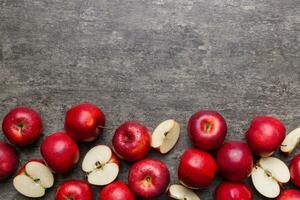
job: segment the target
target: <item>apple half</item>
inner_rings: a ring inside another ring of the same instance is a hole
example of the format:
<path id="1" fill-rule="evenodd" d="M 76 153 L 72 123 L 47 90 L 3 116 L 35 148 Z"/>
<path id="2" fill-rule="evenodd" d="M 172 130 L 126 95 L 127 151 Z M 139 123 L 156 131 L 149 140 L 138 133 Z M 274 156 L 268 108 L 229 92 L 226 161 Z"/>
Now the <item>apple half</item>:
<path id="1" fill-rule="evenodd" d="M 53 174 L 49 168 L 41 161 L 36 160 L 32 160 L 25 164 L 18 173 L 16 177 L 14 178 L 13 183 L 14 186 L 17 191 L 23 195 L 27 197 L 36 198 L 41 197 L 45 195 L 45 190 L 48 188 L 52 187 L 54 183 L 54 178 Z"/>
<path id="2" fill-rule="evenodd" d="M 200 199 L 196 194 L 195 192 L 181 185 L 177 184 L 172 184 L 168 189 L 168 196 L 174 199 L 183 200 L 200 200 Z"/>
<path id="3" fill-rule="evenodd" d="M 89 150 L 85 156 L 82 163 L 82 169 L 86 174 L 88 182 L 93 185 L 102 186 L 106 185 L 114 181 L 117 177 L 119 173 L 119 162 L 117 158 L 109 147 L 105 145 L 98 145 Z"/>
<path id="4" fill-rule="evenodd" d="M 300 141 L 300 127 L 299 127 L 295 129 L 288 134 L 285 138 L 281 145 L 281 148 L 280 148 L 282 152 L 286 154 L 290 154 L 296 147 Z"/>
<path id="5" fill-rule="evenodd" d="M 280 188 L 283 183 L 287 183 L 290 179 L 290 173 L 288 168 L 284 162 L 277 158 L 273 157 L 270 157 L 266 158 L 261 158 L 253 169 L 252 173 L 251 174 L 252 181 L 257 191 L 264 196 L 270 198 L 276 198 L 280 193 Z"/>
<path id="6" fill-rule="evenodd" d="M 180 133 L 180 125 L 174 120 L 173 119 L 169 119 L 162 122 L 157 126 L 152 134 L 151 142 L 151 146 L 155 149 L 159 151 L 160 153 L 165 154 L 169 152 L 176 144 L 178 140 Z"/>

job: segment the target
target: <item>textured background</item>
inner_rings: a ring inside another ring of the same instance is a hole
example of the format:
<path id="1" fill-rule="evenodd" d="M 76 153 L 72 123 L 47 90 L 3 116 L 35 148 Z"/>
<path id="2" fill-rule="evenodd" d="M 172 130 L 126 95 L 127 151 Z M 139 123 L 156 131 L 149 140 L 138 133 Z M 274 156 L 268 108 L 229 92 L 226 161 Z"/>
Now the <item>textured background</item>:
<path id="1" fill-rule="evenodd" d="M 82 157 L 88 149 L 97 144 L 110 144 L 114 129 L 126 120 L 137 120 L 153 130 L 160 121 L 170 118 L 178 119 L 182 127 L 181 137 L 175 149 L 164 157 L 153 151 L 148 156 L 161 159 L 168 164 L 172 177 L 172 183 L 177 182 L 177 171 L 178 159 L 185 149 L 191 145 L 186 133 L 186 121 L 198 109 L 215 109 L 224 115 L 229 126 L 227 139 L 244 140 L 244 133 L 252 117 L 259 115 L 273 115 L 284 121 L 288 131 L 300 126 L 300 41 L 300 0 L 108 0 L 0 0 L 0 119 L 12 108 L 20 105 L 32 107 L 41 113 L 45 128 L 43 134 L 47 135 L 55 131 L 63 130 L 64 112 L 73 105 L 86 101 L 93 102 L 102 108 L 107 117 L 107 126 L 111 127 L 94 144 L 80 144 Z M 48 191 L 44 199 L 53 199 L 55 190 L 60 182 L 72 178 L 83 178 L 82 170 L 78 167 L 69 174 L 56 177 L 55 187 Z M 27 199 L 16 193 L 12 186 L 12 180 L 8 180 L 0 186 L 0 199 Z M 23 161 L 41 157 L 39 150 L 40 140 L 29 148 L 18 149 Z M 222 178 L 218 177 L 210 188 L 199 192 L 200 197 L 205 200 L 213 199 L 213 191 Z M 118 178 L 126 180 L 129 163 L 122 163 L 122 171 Z M 94 193 L 98 200 L 100 188 L 94 186 Z M 297 152 L 296 150 L 289 158 L 278 155 L 288 162 Z M 260 200 L 265 198 L 254 192 L 255 199 Z M 156 199 L 167 199 L 166 195 Z"/>

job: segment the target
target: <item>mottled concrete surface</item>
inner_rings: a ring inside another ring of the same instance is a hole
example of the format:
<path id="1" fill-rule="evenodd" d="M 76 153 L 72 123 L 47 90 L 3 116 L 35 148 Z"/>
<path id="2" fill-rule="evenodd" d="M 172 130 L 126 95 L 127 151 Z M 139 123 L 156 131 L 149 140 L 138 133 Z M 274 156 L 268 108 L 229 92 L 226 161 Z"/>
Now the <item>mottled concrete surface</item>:
<path id="1" fill-rule="evenodd" d="M 46 135 L 63 129 L 63 122 L 66 109 L 80 102 L 89 101 L 99 105 L 106 113 L 108 126 L 113 128 L 106 130 L 99 140 L 92 144 L 80 144 L 82 158 L 87 150 L 96 144 L 110 144 L 114 129 L 126 120 L 136 120 L 146 125 L 151 131 L 162 119 L 175 118 L 180 122 L 182 129 L 180 140 L 174 150 L 164 157 L 153 151 L 148 156 L 161 159 L 168 164 L 172 177 L 172 183 L 176 183 L 178 159 L 185 149 L 191 145 L 186 133 L 186 123 L 190 115 L 200 109 L 216 109 L 224 115 L 229 125 L 227 140 L 244 140 L 244 133 L 252 117 L 256 115 L 273 115 L 284 121 L 288 131 L 300 126 L 300 51 L 300 0 L 108 0 L 0 0 L 0 117 L 2 118 L 10 109 L 20 105 L 32 107 L 40 112 L 43 118 L 45 128 L 43 134 Z M 70 174 L 56 177 L 55 188 L 48 190 L 44 199 L 53 199 L 55 190 L 60 182 L 72 178 L 84 178 L 80 168 L 76 167 Z M 0 199 L 26 199 L 14 191 L 11 179 L 0 186 Z M 29 148 L 18 149 L 23 162 L 33 158 L 40 158 L 39 147 L 41 139 Z M 199 192 L 201 199 L 208 200 L 213 199 L 213 191 L 222 178 L 218 177 L 210 188 Z M 123 163 L 119 179 L 126 180 L 130 164 Z M 289 163 L 290 159 L 299 152 L 299 148 L 289 157 L 279 156 Z M 95 200 L 99 198 L 100 187 L 94 187 Z M 257 193 L 253 192 L 256 200 L 265 199 Z M 168 199 L 164 194 L 160 199 Z M 246 182 L 252 187 L 251 181 Z M 5 139 L 1 133 L 1 139 Z"/>

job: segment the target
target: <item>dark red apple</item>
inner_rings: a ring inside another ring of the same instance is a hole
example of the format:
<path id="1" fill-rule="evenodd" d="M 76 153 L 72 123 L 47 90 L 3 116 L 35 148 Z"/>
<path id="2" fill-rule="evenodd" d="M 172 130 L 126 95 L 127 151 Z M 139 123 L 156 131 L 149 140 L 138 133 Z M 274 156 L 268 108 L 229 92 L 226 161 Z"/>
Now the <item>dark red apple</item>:
<path id="1" fill-rule="evenodd" d="M 292 160 L 290 166 L 291 181 L 297 186 L 300 187 L 300 154 L 296 155 Z"/>
<path id="2" fill-rule="evenodd" d="M 282 192 L 280 194 L 277 198 L 276 200 L 300 200 L 300 191 L 295 189 L 288 189 L 286 190 L 285 190 Z"/>
<path id="3" fill-rule="evenodd" d="M 105 125 L 105 116 L 101 109 L 96 106 L 96 105 L 89 103 L 83 103 L 73 107 L 67 111 L 65 119 L 65 129 L 68 135 L 72 137 L 74 139 L 78 141 L 84 142 L 88 142 L 93 141 L 97 139 L 101 133 Z"/>
<path id="4" fill-rule="evenodd" d="M 151 148 L 151 139 L 149 130 L 144 126 L 136 122 L 130 121 L 126 122 L 119 127 L 115 132 L 112 143 L 113 144 L 113 148 L 115 152 L 120 158 L 125 160 L 128 161 L 135 161 L 139 160 L 143 158 L 147 155 Z"/>
<path id="5" fill-rule="evenodd" d="M 263 157 L 267 157 L 273 154 L 273 152 L 277 150 L 280 146 L 284 139 L 286 130 L 284 124 L 280 121 L 274 117 L 268 116 L 256 116 L 252 121 L 249 128 L 246 133 L 246 136 L 247 142 L 254 153 L 258 155 Z"/>
<path id="6" fill-rule="evenodd" d="M 230 181 L 241 181 L 247 178 L 250 174 L 252 170 L 253 166 L 253 158 L 252 153 L 250 149 L 247 144 L 242 142 L 236 141 L 229 141 L 224 143 L 222 147 L 218 150 L 217 155 L 217 162 L 220 173 L 224 178 Z"/>
<path id="7" fill-rule="evenodd" d="M 30 108 L 24 107 L 19 107 L 12 109 L 4 118 L 2 124 L 2 128 L 3 132 L 8 139 L 11 143 L 20 146 L 24 146 L 29 145 L 36 141 L 39 137 L 42 131 L 42 122 L 41 118 L 38 113 Z"/>
<path id="8" fill-rule="evenodd" d="M 80 180 L 69 180 L 64 182 L 58 187 L 58 188 L 55 195 L 55 200 L 93 200 L 93 194 L 92 189 L 88 183 L 84 181 Z"/>
<path id="9" fill-rule="evenodd" d="M 222 182 L 217 188 L 215 192 L 215 200 L 252 200 L 253 198 L 252 192 L 251 191 L 245 184 L 232 182 Z"/>
<path id="10" fill-rule="evenodd" d="M 214 111 L 203 110 L 205 111 L 200 111 L 191 116 L 188 123 L 188 133 L 190 138 L 195 146 L 200 149 L 207 150 L 211 150 L 219 148 L 222 144 L 223 143 L 227 133 L 227 125 L 225 119 L 218 112 Z"/>
<path id="11" fill-rule="evenodd" d="M 207 188 L 212 182 L 214 178 L 217 171 L 217 165 L 213 157 L 208 153 L 194 148 L 189 148 L 191 149 L 186 150 L 182 156 L 181 157 L 179 166 L 178 171 L 178 176 L 180 181 L 183 185 L 192 189 L 200 189 Z"/>
<path id="12" fill-rule="evenodd" d="M 135 200 L 135 197 L 133 193 L 128 186 L 124 182 L 120 181 L 116 181 L 106 186 L 101 190 L 100 195 L 100 200 Z"/>
<path id="13" fill-rule="evenodd" d="M 73 139 L 69 136 L 66 134 L 62 132 L 58 132 L 48 136 L 44 139 L 41 145 L 40 150 L 43 157 L 48 166 L 56 173 L 60 174 L 68 172 L 74 167 L 79 160 L 79 149 L 77 145 Z"/>
<path id="14" fill-rule="evenodd" d="M 16 152 L 10 145 L 0 141 L 0 181 L 4 180 L 11 176 L 16 170 L 18 165 L 18 160 Z"/>
<path id="15" fill-rule="evenodd" d="M 154 198 L 165 192 L 169 184 L 170 180 L 170 176 L 169 171 L 166 165 L 162 162 L 155 159 L 147 158 L 134 163 L 129 172 L 128 178 L 128 182 L 130 187 L 135 194 L 141 197 L 149 199 L 150 198 Z"/>

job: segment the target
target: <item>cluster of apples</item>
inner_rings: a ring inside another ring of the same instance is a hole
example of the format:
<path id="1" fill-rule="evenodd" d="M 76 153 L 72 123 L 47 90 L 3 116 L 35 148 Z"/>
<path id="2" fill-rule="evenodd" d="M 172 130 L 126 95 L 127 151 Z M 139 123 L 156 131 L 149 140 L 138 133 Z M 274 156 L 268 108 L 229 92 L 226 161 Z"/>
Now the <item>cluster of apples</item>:
<path id="1" fill-rule="evenodd" d="M 111 200 L 135 200 L 136 196 L 151 200 L 165 192 L 172 198 L 182 200 L 201 200 L 193 190 L 208 188 L 214 179 L 217 172 L 224 178 L 215 191 L 215 200 L 253 200 L 252 191 L 242 182 L 251 175 L 253 184 L 259 193 L 268 198 L 277 198 L 277 200 L 300 200 L 300 191 L 293 189 L 282 190 L 282 185 L 291 179 L 296 186 L 300 187 L 300 153 L 293 159 L 289 167 L 281 160 L 271 156 L 279 148 L 286 154 L 290 154 L 299 142 L 300 136 L 300 128 L 296 129 L 286 136 L 286 129 L 282 122 L 272 116 L 258 116 L 253 119 L 246 133 L 247 143 L 239 141 L 228 141 L 224 143 L 227 132 L 227 125 L 225 119 L 216 111 L 200 111 L 191 116 L 188 123 L 188 134 L 195 147 L 187 149 L 180 158 L 178 169 L 179 184 L 170 185 L 170 174 L 167 166 L 162 161 L 151 158 L 145 158 L 152 147 L 162 154 L 168 153 L 176 144 L 180 135 L 180 124 L 172 119 L 164 121 L 158 125 L 152 133 L 143 125 L 132 121 L 126 122 L 116 129 L 112 141 L 112 148 L 106 145 L 98 145 L 90 149 L 84 156 L 81 167 L 88 180 L 69 180 L 62 183 L 57 189 L 55 196 L 55 200 L 93 200 L 91 185 L 100 186 L 105 186 L 100 192 L 100 199 Z M 24 196 L 35 198 L 44 196 L 46 189 L 52 187 L 55 181 L 54 174 L 63 174 L 69 172 L 78 163 L 80 155 L 79 147 L 76 142 L 91 142 L 97 139 L 105 127 L 105 115 L 96 105 L 89 103 L 82 103 L 71 108 L 66 112 L 65 121 L 65 132 L 54 133 L 44 138 L 40 147 L 41 154 L 44 159 L 33 159 L 27 162 L 18 172 L 13 181 L 14 188 Z M 3 119 L 2 129 L 4 134 L 12 144 L 22 147 L 32 144 L 39 138 L 43 127 L 41 118 L 37 112 L 29 108 L 23 107 L 17 107 L 9 112 Z M 18 160 L 16 152 L 11 145 L 0 141 L 0 181 L 12 176 L 18 166 Z M 133 163 L 128 173 L 128 184 L 121 181 L 116 181 L 120 168 L 120 159 Z M 216 160 L 209 152 L 217 150 Z M 258 161 L 254 163 L 253 153 L 259 157 Z"/>

